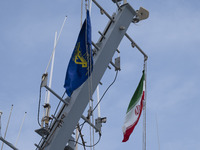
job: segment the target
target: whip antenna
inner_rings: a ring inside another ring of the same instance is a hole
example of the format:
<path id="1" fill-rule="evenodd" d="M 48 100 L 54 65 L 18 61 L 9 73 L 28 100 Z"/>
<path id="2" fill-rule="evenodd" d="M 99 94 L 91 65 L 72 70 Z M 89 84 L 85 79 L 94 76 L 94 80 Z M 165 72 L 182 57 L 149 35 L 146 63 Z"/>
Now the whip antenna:
<path id="1" fill-rule="evenodd" d="M 12 104 L 10 113 L 9 118 L 7 123 L 6 130 L 4 134 L 4 139 L 6 139 L 6 136 L 9 124 L 12 112 L 13 108 L 13 104 Z M 4 143 L 3 141 L 1 148 L 1 150 L 3 150 L 3 147 Z"/>
<path id="2" fill-rule="evenodd" d="M 25 112 L 21 126 L 19 131 L 18 135 L 15 145 L 16 147 L 21 133 L 22 127 L 24 123 L 24 122 L 27 112 Z"/>

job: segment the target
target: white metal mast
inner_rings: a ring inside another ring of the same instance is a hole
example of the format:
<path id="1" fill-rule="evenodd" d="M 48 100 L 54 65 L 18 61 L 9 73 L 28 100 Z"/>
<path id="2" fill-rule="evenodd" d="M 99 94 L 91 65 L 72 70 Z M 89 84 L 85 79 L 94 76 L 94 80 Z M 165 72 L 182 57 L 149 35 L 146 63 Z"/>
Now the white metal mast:
<path id="1" fill-rule="evenodd" d="M 49 87 L 51 88 L 52 83 L 52 79 L 54 66 L 55 50 L 57 41 L 57 30 L 55 33 L 54 46 L 53 53 L 52 54 L 52 58 L 51 67 L 49 81 Z M 47 99 L 46 103 L 48 103 L 49 105 L 50 99 L 50 92 L 48 91 L 47 95 Z"/>
<path id="2" fill-rule="evenodd" d="M 51 89 L 52 83 L 53 71 L 54 67 L 55 51 L 56 47 L 58 42 L 64 26 L 67 18 L 67 15 L 64 19 L 62 26 L 59 33 L 58 38 L 57 35 L 57 31 L 55 32 L 54 45 L 54 46 L 51 57 L 48 64 L 46 69 L 45 74 L 47 74 L 48 67 L 49 67 L 51 61 L 51 68 L 50 70 L 49 85 L 48 85 Z M 49 115 L 51 106 L 50 105 L 50 91 L 47 91 L 47 96 L 46 101 L 44 106 L 45 110 L 45 116 L 43 117 L 41 127 L 43 127 L 43 123 L 45 122 L 45 126 L 47 127 L 49 122 L 49 118 L 50 120 Z"/>
<path id="3" fill-rule="evenodd" d="M 51 106 L 50 105 L 50 91 L 47 91 L 47 98 L 44 106 L 45 110 L 45 115 L 43 121 L 45 121 L 45 126 L 48 126 L 49 120 L 49 115 Z M 50 71 L 49 84 L 50 89 L 52 85 L 52 80 L 54 65 L 55 51 L 55 50 L 57 43 L 57 30 L 55 33 L 54 46 L 54 48 L 52 54 L 51 67 Z"/>

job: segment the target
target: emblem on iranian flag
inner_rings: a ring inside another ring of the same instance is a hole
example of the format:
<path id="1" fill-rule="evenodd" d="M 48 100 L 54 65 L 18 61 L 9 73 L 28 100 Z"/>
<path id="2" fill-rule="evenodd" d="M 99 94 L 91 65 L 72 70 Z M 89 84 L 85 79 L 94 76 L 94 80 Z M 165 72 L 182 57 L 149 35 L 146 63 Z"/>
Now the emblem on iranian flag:
<path id="1" fill-rule="evenodd" d="M 136 116 L 139 115 L 141 107 L 140 105 L 137 105 L 135 110 L 135 114 Z"/>

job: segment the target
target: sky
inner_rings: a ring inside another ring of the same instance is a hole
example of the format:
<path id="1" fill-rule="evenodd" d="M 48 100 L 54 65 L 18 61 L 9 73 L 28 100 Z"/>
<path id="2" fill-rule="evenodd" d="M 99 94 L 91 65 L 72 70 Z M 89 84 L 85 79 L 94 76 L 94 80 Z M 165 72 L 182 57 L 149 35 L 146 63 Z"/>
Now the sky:
<path id="1" fill-rule="evenodd" d="M 189 149 L 198 150 L 200 146 L 200 120 L 199 116 L 200 112 L 199 90 L 200 62 L 199 58 L 200 54 L 199 50 L 200 44 L 200 9 L 200 1 L 196 0 L 189 1 L 185 0 L 168 0 L 164 1 L 158 0 L 151 1 L 141 0 L 137 0 L 133 1 L 127 0 L 136 11 L 141 7 L 146 8 L 149 12 L 149 18 L 136 24 L 131 24 L 127 32 L 149 57 L 147 64 L 147 120 L 146 124 L 147 130 L 147 150 L 187 150 Z M 53 49 L 55 31 L 59 32 L 65 16 L 67 16 L 66 22 L 56 48 L 55 62 L 52 85 L 52 89 L 61 96 L 65 92 L 63 87 L 67 66 L 77 38 L 80 29 L 81 13 L 81 1 L 57 0 L 58 1 L 38 0 L 31 1 L 21 0 L 0 0 L 0 7 L 0 98 L 0 109 L 3 113 L 2 118 L 2 135 L 4 135 L 12 103 L 14 105 L 6 138 L 10 142 L 15 144 L 23 118 L 25 111 L 27 113 L 20 137 L 17 146 L 20 150 L 35 149 L 34 143 L 38 143 L 41 137 L 33 131 L 39 128 L 37 121 L 39 90 L 42 74 L 44 73 Z M 138 124 L 132 134 L 128 142 L 124 143 L 121 142 L 123 137 L 122 128 L 127 107 L 141 77 L 143 68 L 143 56 L 136 48 L 132 48 L 130 41 L 124 37 L 119 47 L 121 60 L 121 68 L 116 81 L 105 96 L 101 103 L 101 117 L 107 117 L 107 123 L 103 124 L 102 131 L 102 137 L 95 149 L 100 150 L 142 149 L 143 114 Z M 91 21 L 92 23 L 92 39 L 95 43 L 100 36 L 97 31 L 103 31 L 108 21 L 106 15 L 101 15 L 99 9 L 92 3 Z M 100 88 L 100 96 L 105 90 L 113 80 L 115 76 L 114 67 L 111 70 L 107 69 L 101 81 L 103 84 Z M 117 9 L 115 4 L 110 0 L 96 0 L 111 16 Z M 53 96 L 50 97 L 52 115 L 59 101 Z M 83 131 L 88 144 L 89 144 L 89 127 L 87 124 Z M 42 104 L 44 101 L 45 89 L 42 89 Z M 4 150 L 9 150 L 10 148 L 4 145 Z M 93 96 L 96 104 L 96 92 Z M 98 140 L 98 135 L 95 134 L 95 140 Z M 40 118 L 44 110 L 41 109 Z M 97 117 L 97 112 L 94 113 L 95 117 Z M 84 10 L 83 18 L 86 16 Z M 119 55 L 115 54 L 113 59 Z M 83 149 L 80 145 L 78 149 Z"/>

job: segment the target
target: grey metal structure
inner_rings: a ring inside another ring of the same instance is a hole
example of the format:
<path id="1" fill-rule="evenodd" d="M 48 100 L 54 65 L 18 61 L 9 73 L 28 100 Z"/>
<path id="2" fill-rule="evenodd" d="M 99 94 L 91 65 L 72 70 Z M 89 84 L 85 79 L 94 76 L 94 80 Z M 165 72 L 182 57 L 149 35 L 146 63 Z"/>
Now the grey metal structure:
<path id="1" fill-rule="evenodd" d="M 14 150 L 18 150 L 15 146 L 6 140 L 2 137 L 0 135 L 0 140 L 4 143 L 8 145 L 8 146 Z"/>
<path id="2" fill-rule="evenodd" d="M 93 71 L 89 79 L 84 83 L 78 89 L 74 91 L 71 97 L 64 100 L 51 90 L 46 84 L 46 77 L 44 80 L 43 86 L 49 90 L 60 99 L 63 103 L 63 105 L 59 112 L 57 116 L 55 116 L 54 121 L 48 132 L 50 134 L 42 136 L 41 142 L 37 145 L 37 150 L 62 150 L 67 149 L 66 145 L 70 142 L 71 136 L 78 122 L 81 118 L 87 121 L 87 119 L 82 115 L 91 98 L 91 97 L 109 65 L 112 61 L 112 58 L 120 43 L 125 34 L 129 38 L 126 32 L 133 19 L 136 15 L 136 11 L 127 3 L 119 7 L 119 8 L 115 16 L 114 14 L 112 17 L 108 16 L 109 20 L 108 24 L 106 27 L 99 40 L 95 45 L 93 42 L 95 55 L 94 60 Z M 137 46 L 134 41 L 130 41 L 136 46 Z M 101 134 L 98 128 L 95 129 Z M 88 91 L 89 87 L 90 89 L 90 96 Z M 93 0 L 94 4 L 97 1 Z M 91 87 L 88 86 L 92 84 Z M 117 60 L 118 62 L 121 60 Z"/>
<path id="3" fill-rule="evenodd" d="M 2 112 L 0 112 L 0 140 L 14 150 L 18 150 L 15 146 L 3 138 L 1 134 L 1 118 Z"/>

